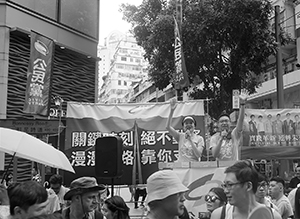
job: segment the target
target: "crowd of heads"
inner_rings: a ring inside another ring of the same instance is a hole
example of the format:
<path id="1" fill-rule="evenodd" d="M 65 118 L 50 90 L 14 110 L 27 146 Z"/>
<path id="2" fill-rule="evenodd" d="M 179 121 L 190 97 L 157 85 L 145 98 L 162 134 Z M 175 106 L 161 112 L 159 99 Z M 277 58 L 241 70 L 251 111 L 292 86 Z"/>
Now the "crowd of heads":
<path id="1" fill-rule="evenodd" d="M 118 196 L 115 196 L 105 199 L 100 207 L 101 194 L 109 195 L 107 187 L 101 184 L 98 184 L 96 178 L 92 177 L 80 177 L 71 182 L 69 190 L 64 194 L 64 200 L 71 202 L 66 208 L 53 212 L 49 212 L 49 207 L 50 203 L 49 198 L 49 193 L 45 187 L 40 183 L 33 180 L 14 183 L 8 186 L 0 184 L 0 205 L 3 206 L 5 205 L 9 207 L 9 211 L 6 216 L 12 219 L 51 219 L 70 218 L 70 215 L 77 215 L 76 218 L 90 218 L 91 214 L 95 214 L 95 218 L 98 219 L 97 214 L 104 216 L 108 219 L 129 219 L 129 208 L 122 197 Z M 59 192 L 59 188 L 62 184 L 62 176 L 55 174 L 49 180 L 50 185 L 54 190 L 56 194 Z M 1 211 L 0 218 L 4 217 Z"/>
<path id="2" fill-rule="evenodd" d="M 217 209 L 228 204 L 238 207 L 245 204 L 249 198 L 254 197 L 258 203 L 263 204 L 266 196 L 276 199 L 284 193 L 285 185 L 285 181 L 279 177 L 274 177 L 269 180 L 265 175 L 260 174 L 250 160 L 241 160 L 226 168 L 224 181 L 218 186 L 212 187 L 203 197 L 206 205 L 207 215 L 199 218 L 209 218 L 212 213 Z M 122 197 L 118 196 L 105 197 L 99 209 L 99 205 L 101 198 L 101 194 L 107 194 L 107 190 L 106 186 L 97 183 L 96 177 L 81 177 L 71 182 L 69 191 L 64 195 L 64 199 L 71 202 L 69 208 L 74 210 L 77 215 L 80 211 L 83 218 L 89 218 L 89 214 L 98 209 L 108 219 L 129 219 L 129 213 L 130 209 Z M 187 210 L 184 203 L 189 188 L 184 185 L 181 180 L 175 172 L 171 170 L 160 170 L 149 176 L 147 180 L 147 192 L 148 194 L 146 202 L 149 210 L 148 211 L 149 218 L 156 218 L 152 215 L 159 215 L 165 218 L 178 217 L 182 219 L 184 214 L 189 218 Z M 47 216 L 48 194 L 46 189 L 39 183 L 35 181 L 25 181 L 27 182 L 13 183 L 7 188 L 0 186 L 0 204 L 9 204 L 10 215 L 14 219 L 42 218 L 53 219 L 65 218 L 63 211 Z M 54 189 L 57 194 L 62 183 L 62 177 L 58 175 L 53 175 L 48 182 Z M 300 192 L 297 192 L 296 198 L 300 196 Z M 55 189 L 57 185 L 57 192 Z"/>

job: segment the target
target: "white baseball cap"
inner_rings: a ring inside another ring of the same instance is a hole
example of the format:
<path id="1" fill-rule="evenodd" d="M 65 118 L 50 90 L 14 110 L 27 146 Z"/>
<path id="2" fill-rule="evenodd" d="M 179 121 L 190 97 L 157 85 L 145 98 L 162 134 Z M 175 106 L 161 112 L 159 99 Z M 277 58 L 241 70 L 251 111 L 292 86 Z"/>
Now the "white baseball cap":
<path id="1" fill-rule="evenodd" d="M 149 203 L 156 200 L 161 200 L 166 198 L 171 195 L 173 195 L 179 193 L 188 191 L 188 188 L 182 184 L 181 180 L 179 178 L 176 174 L 176 173 L 171 170 L 161 170 L 154 173 L 148 177 L 147 182 L 147 191 L 148 193 L 146 202 Z"/>

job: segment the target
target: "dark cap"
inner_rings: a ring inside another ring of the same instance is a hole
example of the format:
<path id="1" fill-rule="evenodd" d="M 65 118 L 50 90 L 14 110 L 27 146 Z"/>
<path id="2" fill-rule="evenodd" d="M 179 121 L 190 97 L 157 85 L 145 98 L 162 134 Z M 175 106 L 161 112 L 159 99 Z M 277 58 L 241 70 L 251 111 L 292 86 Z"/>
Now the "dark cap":
<path id="1" fill-rule="evenodd" d="M 81 195 L 89 192 L 105 190 L 106 189 L 104 185 L 99 185 L 94 177 L 82 177 L 72 181 L 70 185 L 70 190 L 64 195 L 64 199 L 67 200 L 71 200 L 71 198 L 75 195 Z"/>

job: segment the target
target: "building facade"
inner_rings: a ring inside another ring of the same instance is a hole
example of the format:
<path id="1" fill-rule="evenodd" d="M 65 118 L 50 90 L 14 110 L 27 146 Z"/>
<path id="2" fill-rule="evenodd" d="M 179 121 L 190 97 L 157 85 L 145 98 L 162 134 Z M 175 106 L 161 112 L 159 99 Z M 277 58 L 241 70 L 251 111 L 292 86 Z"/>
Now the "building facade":
<path id="1" fill-rule="evenodd" d="M 50 113 L 49 117 L 43 117 L 24 113 L 23 109 L 25 98 L 27 71 L 30 55 L 30 32 L 34 31 L 53 40 L 55 44 L 55 49 L 53 57 L 53 66 L 51 90 L 51 99 L 55 96 L 59 96 L 63 98 L 62 112 L 62 120 L 65 124 L 65 118 L 67 101 L 95 102 L 97 91 L 97 78 L 98 64 L 97 51 L 99 23 L 99 0 L 34 0 L 30 1 L 16 0 L 1 0 L 0 3 L 0 71 L 0 120 L 18 120 L 27 121 L 43 119 L 57 119 L 58 113 L 58 109 L 51 100 Z M 14 175 L 20 177 L 16 180 L 25 180 L 28 176 L 22 168 L 22 174 L 18 173 L 19 169 L 14 169 Z M 60 145 L 64 146 L 64 130 L 60 137 Z M 54 146 L 59 145 L 57 138 L 52 140 Z M 14 165 L 20 167 L 25 163 L 21 162 L 22 164 Z M 48 133 L 40 133 L 40 135 L 44 135 Z M 23 131 L 29 130 L 25 127 Z"/>
<path id="2" fill-rule="evenodd" d="M 274 6 L 279 4 L 280 8 L 280 26 L 293 40 L 289 44 L 282 46 L 282 64 L 283 76 L 284 108 L 300 108 L 300 75 L 299 77 L 300 50 L 299 46 L 300 40 L 300 5 L 295 1 L 288 0 L 290 1 L 277 0 L 272 2 Z M 256 92 L 249 97 L 249 107 L 259 109 L 263 108 L 270 109 L 278 108 L 277 98 L 276 61 L 276 57 L 270 57 L 269 65 L 267 66 L 266 71 L 262 76 L 262 84 L 256 91 Z M 273 27 L 275 22 L 275 18 L 273 16 L 270 20 Z"/>
<path id="3" fill-rule="evenodd" d="M 109 103 L 113 103 L 128 102 L 127 96 L 128 92 L 132 89 L 133 85 L 147 78 L 147 63 L 143 57 L 143 51 L 141 47 L 137 45 L 135 38 L 130 34 L 122 34 L 116 31 L 110 34 L 107 39 L 105 47 L 100 48 L 99 54 L 102 62 L 99 67 L 99 80 L 103 80 L 101 87 L 99 90 L 99 102 Z"/>

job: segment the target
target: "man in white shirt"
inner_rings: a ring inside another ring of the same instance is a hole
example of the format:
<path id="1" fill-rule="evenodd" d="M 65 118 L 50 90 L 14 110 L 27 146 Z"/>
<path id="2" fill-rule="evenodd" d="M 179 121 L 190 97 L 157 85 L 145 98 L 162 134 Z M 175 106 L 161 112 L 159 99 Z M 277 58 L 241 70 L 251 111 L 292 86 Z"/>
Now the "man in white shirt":
<path id="1" fill-rule="evenodd" d="M 58 197 L 59 202 L 61 210 L 68 206 L 68 202 L 64 200 L 64 196 L 69 190 L 69 188 L 64 187 L 62 184 L 62 176 L 57 174 L 55 174 L 51 176 L 49 180 L 50 185 L 50 189 L 53 190 Z"/>
<path id="2" fill-rule="evenodd" d="M 283 179 L 279 177 L 275 177 L 270 180 L 269 193 L 271 197 L 273 202 L 278 208 L 281 215 L 282 219 L 286 219 L 293 216 L 293 210 L 291 204 L 289 200 L 284 194 L 284 189 L 285 183 Z"/>

